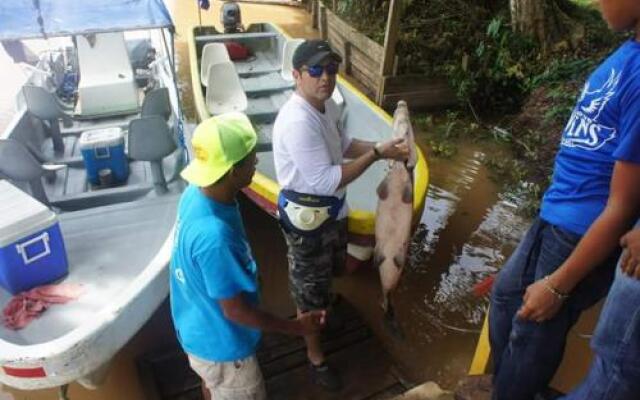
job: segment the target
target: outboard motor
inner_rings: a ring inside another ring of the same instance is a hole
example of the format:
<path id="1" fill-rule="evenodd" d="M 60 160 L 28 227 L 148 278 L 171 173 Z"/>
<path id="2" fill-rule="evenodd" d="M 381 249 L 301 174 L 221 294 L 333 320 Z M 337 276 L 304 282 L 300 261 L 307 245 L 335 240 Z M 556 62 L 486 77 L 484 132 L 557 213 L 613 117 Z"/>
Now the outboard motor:
<path id="1" fill-rule="evenodd" d="M 222 5 L 221 12 L 221 21 L 224 27 L 224 33 L 237 33 L 242 32 L 241 16 L 240 7 L 236 2 L 232 1 L 227 1 Z"/>

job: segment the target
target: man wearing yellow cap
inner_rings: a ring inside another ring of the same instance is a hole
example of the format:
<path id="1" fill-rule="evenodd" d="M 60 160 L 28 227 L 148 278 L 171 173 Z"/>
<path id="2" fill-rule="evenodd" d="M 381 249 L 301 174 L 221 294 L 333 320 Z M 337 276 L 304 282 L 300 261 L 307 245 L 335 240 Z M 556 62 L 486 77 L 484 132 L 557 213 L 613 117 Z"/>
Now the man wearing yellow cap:
<path id="1" fill-rule="evenodd" d="M 236 200 L 237 193 L 249 184 L 254 173 L 257 160 L 255 152 L 256 134 L 247 117 L 240 113 L 230 113 L 211 118 L 201 123 L 195 130 L 192 141 L 194 158 L 181 174 L 190 184 L 180 199 L 171 265 L 170 286 L 171 311 L 178 338 L 189 359 L 190 365 L 199 376 L 215 400 L 245 400 L 266 398 L 264 383 L 255 355 L 261 329 L 295 335 L 307 335 L 317 331 L 324 323 L 324 311 L 303 314 L 295 320 L 283 320 L 258 309 L 258 291 L 256 267 L 246 236 Z"/>

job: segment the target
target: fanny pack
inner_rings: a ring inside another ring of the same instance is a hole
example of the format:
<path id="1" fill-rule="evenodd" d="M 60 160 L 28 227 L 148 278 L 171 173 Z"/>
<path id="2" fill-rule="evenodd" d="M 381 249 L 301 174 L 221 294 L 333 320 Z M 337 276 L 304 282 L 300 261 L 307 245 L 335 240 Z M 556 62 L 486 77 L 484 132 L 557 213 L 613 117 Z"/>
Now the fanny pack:
<path id="1" fill-rule="evenodd" d="M 303 235 L 311 235 L 323 230 L 332 222 L 336 220 L 340 211 L 344 204 L 346 195 L 341 197 L 313 195 L 301 193 L 289 190 L 281 190 L 278 197 L 278 210 L 280 223 L 285 230 L 289 232 L 294 232 Z"/>

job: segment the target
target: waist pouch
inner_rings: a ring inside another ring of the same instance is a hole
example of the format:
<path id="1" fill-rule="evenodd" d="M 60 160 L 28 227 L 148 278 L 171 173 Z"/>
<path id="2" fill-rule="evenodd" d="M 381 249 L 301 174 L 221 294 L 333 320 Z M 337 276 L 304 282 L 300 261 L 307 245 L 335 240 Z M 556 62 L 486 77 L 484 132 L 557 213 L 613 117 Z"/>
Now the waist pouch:
<path id="1" fill-rule="evenodd" d="M 312 235 L 323 230 L 337 219 L 339 213 L 344 204 L 346 195 L 341 197 L 313 195 L 295 192 L 290 190 L 281 190 L 278 197 L 278 211 L 280 223 L 285 230 L 289 232 L 294 232 L 301 235 Z"/>

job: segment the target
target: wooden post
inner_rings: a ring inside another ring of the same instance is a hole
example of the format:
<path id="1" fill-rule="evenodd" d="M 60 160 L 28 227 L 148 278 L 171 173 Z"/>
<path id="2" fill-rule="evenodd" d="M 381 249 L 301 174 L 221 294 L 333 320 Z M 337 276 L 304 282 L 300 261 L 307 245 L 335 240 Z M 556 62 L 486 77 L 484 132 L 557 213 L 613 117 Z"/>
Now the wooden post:
<path id="1" fill-rule="evenodd" d="M 398 37 L 401 12 L 401 0 L 391 0 L 390 3 L 385 35 L 383 58 L 380 69 L 380 77 L 377 96 L 376 95 L 378 104 L 382 104 L 382 101 L 384 93 L 384 77 L 389 76 L 393 74 L 396 45 Z"/>
<path id="2" fill-rule="evenodd" d="M 350 75 L 351 75 L 351 42 L 345 39 L 343 47 L 343 66 L 345 74 Z"/>
<path id="3" fill-rule="evenodd" d="M 319 0 L 311 0 L 311 10 L 312 28 L 317 29 L 318 29 L 318 10 Z"/>
<path id="4" fill-rule="evenodd" d="M 337 13 L 337 0 L 333 0 L 332 3 L 332 7 L 333 5 L 332 9 L 334 13 Z"/>
<path id="5" fill-rule="evenodd" d="M 327 27 L 327 18 L 326 7 L 320 0 L 319 4 L 319 8 L 318 13 L 319 18 L 318 27 L 320 31 L 320 35 L 323 40 L 327 40 L 328 36 Z"/>

